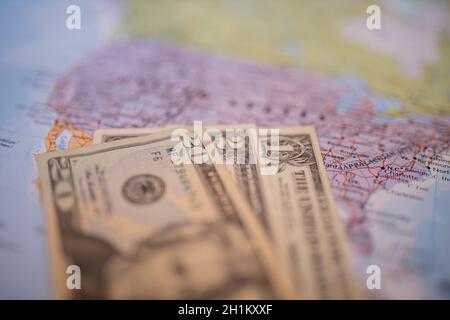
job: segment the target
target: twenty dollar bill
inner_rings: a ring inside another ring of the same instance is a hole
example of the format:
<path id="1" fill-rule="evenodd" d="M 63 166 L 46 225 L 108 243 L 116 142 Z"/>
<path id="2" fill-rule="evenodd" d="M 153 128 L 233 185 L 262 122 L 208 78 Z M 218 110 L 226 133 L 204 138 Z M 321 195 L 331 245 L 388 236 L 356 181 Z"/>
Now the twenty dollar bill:
<path id="1" fill-rule="evenodd" d="M 72 150 L 42 154 L 37 157 L 43 189 L 43 196 L 47 219 L 55 296 L 63 298 L 170 298 L 174 299 L 291 298 L 294 292 L 287 276 L 280 271 L 269 241 L 251 209 L 224 169 L 210 164 L 174 164 L 177 141 L 171 140 L 171 130 L 147 136 L 134 138 Z M 81 269 L 81 290 L 69 290 L 66 285 L 66 268 L 73 264 Z"/>

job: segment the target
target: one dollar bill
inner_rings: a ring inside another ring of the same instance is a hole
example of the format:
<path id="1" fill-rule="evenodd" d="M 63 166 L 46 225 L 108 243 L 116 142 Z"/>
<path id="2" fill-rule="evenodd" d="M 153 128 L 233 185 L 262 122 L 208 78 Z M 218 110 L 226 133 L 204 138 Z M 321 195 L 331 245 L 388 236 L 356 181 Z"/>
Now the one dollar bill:
<path id="1" fill-rule="evenodd" d="M 291 276 L 298 290 L 308 297 L 322 299 L 339 299 L 358 298 L 362 297 L 359 287 L 355 285 L 351 270 L 349 251 L 343 230 L 339 220 L 326 174 L 314 127 L 310 126 L 302 127 L 280 128 L 277 152 L 263 151 L 263 156 L 276 162 L 278 169 L 274 175 L 262 175 L 261 179 L 266 195 L 266 208 L 265 212 L 271 236 L 278 254 L 285 269 Z"/>

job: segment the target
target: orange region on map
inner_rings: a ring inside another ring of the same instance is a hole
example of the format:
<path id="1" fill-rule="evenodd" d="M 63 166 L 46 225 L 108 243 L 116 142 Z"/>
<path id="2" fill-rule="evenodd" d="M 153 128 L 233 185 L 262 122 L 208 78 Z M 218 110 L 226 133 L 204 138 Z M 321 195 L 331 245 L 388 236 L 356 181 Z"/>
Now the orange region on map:
<path id="1" fill-rule="evenodd" d="M 58 149 L 57 144 L 57 139 L 61 137 L 61 134 L 68 133 L 68 140 L 66 144 L 66 149 L 74 149 L 79 148 L 92 143 L 92 136 L 76 126 L 72 123 L 61 120 L 55 120 L 54 124 L 49 131 L 45 140 L 46 150 L 49 151 L 54 151 Z"/>
<path id="2" fill-rule="evenodd" d="M 93 139 L 92 136 L 80 129 L 72 123 L 66 121 L 60 120 L 55 120 L 54 124 L 50 129 L 45 139 L 46 152 L 49 152 L 57 150 L 57 141 L 60 136 L 65 133 L 69 133 L 70 138 L 68 140 L 67 149 L 74 149 L 82 147 L 91 144 Z M 40 179 L 36 179 L 35 182 L 36 187 L 38 190 L 40 195 L 40 199 L 42 200 L 41 196 L 42 184 Z"/>

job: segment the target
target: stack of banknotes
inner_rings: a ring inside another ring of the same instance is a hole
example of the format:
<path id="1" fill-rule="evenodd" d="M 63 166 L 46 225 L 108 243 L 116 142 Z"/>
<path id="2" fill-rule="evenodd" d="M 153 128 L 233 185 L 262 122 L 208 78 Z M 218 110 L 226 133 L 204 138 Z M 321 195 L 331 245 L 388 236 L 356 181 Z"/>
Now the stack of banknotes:
<path id="1" fill-rule="evenodd" d="M 54 293 L 56 298 L 103 299 L 344 299 L 361 297 L 361 291 L 352 275 L 346 241 L 333 201 L 314 128 L 310 126 L 269 129 L 246 124 L 229 126 L 168 126 L 159 128 L 125 129 L 100 129 L 95 132 L 93 144 L 79 149 L 49 152 L 37 156 L 46 215 Z M 74 266 L 80 270 L 80 286 L 75 289 L 69 285 L 68 270 Z"/>

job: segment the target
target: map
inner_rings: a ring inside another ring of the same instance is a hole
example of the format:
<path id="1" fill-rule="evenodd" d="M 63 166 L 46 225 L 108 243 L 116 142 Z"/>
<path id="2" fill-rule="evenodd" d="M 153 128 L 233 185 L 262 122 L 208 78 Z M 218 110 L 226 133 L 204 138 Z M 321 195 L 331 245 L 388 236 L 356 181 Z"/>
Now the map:
<path id="1" fill-rule="evenodd" d="M 79 147 L 90 143 L 95 129 L 113 127 L 151 127 L 167 124 L 191 124 L 199 119 L 208 124 L 254 123 L 269 126 L 314 124 L 318 133 L 323 157 L 342 222 L 351 245 L 354 269 L 364 287 L 368 265 L 379 265 L 382 271 L 382 289 L 375 293 L 382 298 L 450 298 L 450 210 L 450 27 L 450 8 L 443 2 L 388 1 L 379 3 L 382 11 L 382 30 L 370 31 L 365 26 L 367 4 L 363 2 L 299 1 L 217 1 L 207 5 L 200 1 L 113 1 L 79 2 L 83 17 L 81 30 L 68 30 L 64 24 L 68 2 L 20 2 L 6 1 L 1 3 L 2 27 L 0 32 L 6 45 L 0 49 L 2 104 L 0 123 L 0 174 L 5 182 L 0 189 L 2 208 L 0 218 L 0 297 L 43 298 L 50 296 L 44 216 L 39 197 L 39 185 L 33 155 L 40 152 Z"/>

